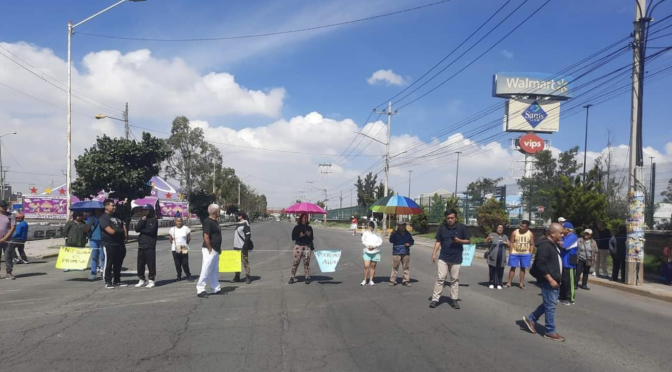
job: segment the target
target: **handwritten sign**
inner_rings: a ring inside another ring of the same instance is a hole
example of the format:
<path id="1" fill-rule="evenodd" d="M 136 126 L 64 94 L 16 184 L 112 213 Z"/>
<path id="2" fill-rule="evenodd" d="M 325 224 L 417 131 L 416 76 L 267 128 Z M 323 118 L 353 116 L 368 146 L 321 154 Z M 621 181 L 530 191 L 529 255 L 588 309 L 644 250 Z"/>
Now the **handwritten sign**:
<path id="1" fill-rule="evenodd" d="M 463 246 L 463 258 L 461 266 L 471 266 L 475 254 L 475 250 L 476 246 L 473 244 L 466 244 L 464 245 Z"/>
<path id="2" fill-rule="evenodd" d="M 318 250 L 314 252 L 321 271 L 323 273 L 335 272 L 336 268 L 341 256 L 341 250 Z"/>
<path id="3" fill-rule="evenodd" d="M 226 250 L 222 251 L 219 257 L 219 273 L 232 273 L 241 272 L 241 251 L 233 250 Z"/>
<path id="4" fill-rule="evenodd" d="M 59 253 L 58 258 L 56 262 L 56 268 L 58 269 L 81 270 L 85 270 L 89 265 L 90 258 L 92 250 L 91 248 L 83 248 L 65 247 L 61 247 Z"/>

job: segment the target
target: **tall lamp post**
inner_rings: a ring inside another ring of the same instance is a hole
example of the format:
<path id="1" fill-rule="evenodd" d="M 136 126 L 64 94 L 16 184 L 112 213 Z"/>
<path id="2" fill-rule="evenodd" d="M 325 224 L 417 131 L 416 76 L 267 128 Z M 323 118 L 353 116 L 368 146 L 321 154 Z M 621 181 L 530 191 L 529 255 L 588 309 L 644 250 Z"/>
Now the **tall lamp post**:
<path id="1" fill-rule="evenodd" d="M 123 113 L 123 119 L 112 117 L 107 115 L 99 114 L 95 115 L 95 118 L 99 120 L 104 119 L 110 119 L 120 121 L 125 123 L 125 139 L 129 141 L 130 129 L 128 117 L 128 103 L 126 103 L 125 110 Z"/>
<path id="2" fill-rule="evenodd" d="M 583 181 L 585 184 L 586 180 L 586 174 L 587 152 L 587 138 L 588 134 L 589 114 L 589 109 L 594 105 L 590 104 L 588 104 L 583 106 L 586 110 L 585 132 L 584 145 L 584 154 L 583 175 Z"/>
<path id="3" fill-rule="evenodd" d="M 70 214 L 71 200 L 72 159 L 71 142 L 71 131 L 72 127 L 71 123 L 72 113 L 72 98 L 71 75 L 72 65 L 71 56 L 72 38 L 75 28 L 104 13 L 126 2 L 141 2 L 146 0 L 122 0 L 85 19 L 75 24 L 68 20 L 67 58 L 67 66 L 68 70 L 67 75 L 67 133 L 66 137 L 67 141 L 67 150 L 66 159 L 67 163 L 66 170 L 66 199 L 66 220 Z"/>
<path id="4" fill-rule="evenodd" d="M 18 133 L 16 132 L 10 132 L 0 136 L 0 200 L 4 200 L 5 194 L 5 181 L 4 176 L 5 172 L 3 167 L 2 158 L 2 145 L 1 138 L 10 135 L 15 135 Z"/>

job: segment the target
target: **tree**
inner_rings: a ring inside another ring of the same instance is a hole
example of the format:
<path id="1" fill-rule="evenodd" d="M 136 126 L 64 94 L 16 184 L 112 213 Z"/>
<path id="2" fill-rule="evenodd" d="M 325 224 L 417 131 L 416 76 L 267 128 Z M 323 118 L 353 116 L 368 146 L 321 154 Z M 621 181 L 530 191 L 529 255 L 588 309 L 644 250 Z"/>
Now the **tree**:
<path id="1" fill-rule="evenodd" d="M 375 191 L 377 180 L 377 175 L 373 175 L 370 171 L 363 180 L 358 176 L 357 182 L 355 185 L 357 189 L 357 202 L 359 206 L 369 206 L 374 203 L 377 199 L 376 198 Z"/>
<path id="2" fill-rule="evenodd" d="M 446 209 L 446 204 L 443 200 L 438 194 L 434 194 L 431 199 L 431 206 L 429 212 L 428 218 L 429 222 L 436 223 L 440 223 L 443 215 Z"/>
<path id="3" fill-rule="evenodd" d="M 201 222 L 202 223 L 209 215 L 208 211 L 208 207 L 215 202 L 215 196 L 208 192 L 204 190 L 196 190 L 189 195 L 189 206 L 190 212 L 196 214 Z"/>
<path id="4" fill-rule="evenodd" d="M 376 200 L 378 200 L 386 196 L 384 194 L 384 189 L 385 187 L 383 182 L 379 182 L 381 183 L 376 187 L 375 196 L 376 194 Z M 388 187 L 388 196 L 391 196 L 395 194 L 394 190 L 392 188 Z"/>
<path id="5" fill-rule="evenodd" d="M 411 227 L 412 225 L 414 231 L 416 231 L 420 233 L 426 233 L 428 230 L 428 217 L 426 212 L 423 207 L 423 213 L 414 215 L 411 218 Z"/>
<path id="6" fill-rule="evenodd" d="M 660 195 L 664 197 L 664 200 L 663 198 L 662 203 L 672 203 L 672 180 L 671 178 L 668 182 L 667 189 L 661 192 Z"/>
<path id="7" fill-rule="evenodd" d="M 98 137 L 95 144 L 75 160 L 74 164 L 78 177 L 72 184 L 72 190 L 74 195 L 81 199 L 94 197 L 102 190 L 108 193 L 110 198 L 117 199 L 124 202 L 117 209 L 119 217 L 126 222 L 130 222 L 130 205 L 132 200 L 147 197 L 151 192 L 150 179 L 159 174 L 160 164 L 170 156 L 171 152 L 167 149 L 163 140 L 152 136 L 148 133 L 143 132 L 141 141 L 112 138 L 105 135 Z"/>
<path id="8" fill-rule="evenodd" d="M 463 224 L 463 220 L 462 211 L 459 205 L 459 197 L 455 195 L 453 195 L 448 197 L 447 198 L 445 202 L 445 210 L 455 210 L 457 213 L 457 221 Z"/>
<path id="9" fill-rule="evenodd" d="M 502 177 L 494 179 L 488 178 L 480 178 L 476 181 L 470 183 L 467 188 L 467 194 L 470 198 L 470 202 L 476 203 L 478 205 L 482 205 L 485 200 L 485 196 L 489 194 L 494 193 L 494 189 L 503 179 Z"/>
<path id="10" fill-rule="evenodd" d="M 326 206 L 325 202 L 321 201 L 317 201 L 316 204 L 317 205 L 322 208 L 324 209 Z"/>
<path id="11" fill-rule="evenodd" d="M 502 224 L 506 225 L 508 221 L 508 215 L 505 208 L 504 203 L 498 200 L 493 197 L 485 201 L 482 206 L 477 208 L 477 217 L 478 225 L 488 234 L 494 230 L 498 224 Z"/>
<path id="12" fill-rule="evenodd" d="M 557 173 L 559 176 L 563 175 L 571 179 L 579 170 L 584 165 L 577 162 L 576 158 L 579 151 L 579 146 L 574 146 L 567 151 L 560 153 L 558 157 L 557 164 L 558 166 Z"/>
<path id="13" fill-rule="evenodd" d="M 573 180 L 563 175 L 559 180 L 560 182 L 559 187 L 550 191 L 541 191 L 541 193 L 550 195 L 552 198 L 552 207 L 554 211 L 553 219 L 560 217 L 564 217 L 571 221 L 575 227 L 581 226 L 585 228 L 589 227 L 606 218 L 607 202 L 606 195 L 597 187 L 595 182 L 589 182 L 583 184 L 580 176 L 576 176 Z"/>

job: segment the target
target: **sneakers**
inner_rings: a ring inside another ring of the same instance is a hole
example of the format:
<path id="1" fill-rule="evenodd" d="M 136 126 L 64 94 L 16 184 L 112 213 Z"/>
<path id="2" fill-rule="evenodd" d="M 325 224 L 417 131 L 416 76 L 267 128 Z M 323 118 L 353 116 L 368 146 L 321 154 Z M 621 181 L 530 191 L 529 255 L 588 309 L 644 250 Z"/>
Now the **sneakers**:
<path id="1" fill-rule="evenodd" d="M 115 286 L 111 283 L 106 283 L 104 288 L 109 289 L 115 289 Z"/>
<path id="2" fill-rule="evenodd" d="M 565 338 L 556 333 L 552 333 L 554 334 L 544 334 L 544 338 L 550 339 L 554 341 L 563 342 L 565 341 Z"/>
<path id="3" fill-rule="evenodd" d="M 90 274 L 88 278 L 89 281 L 94 281 L 96 278 L 96 274 Z"/>
<path id="4" fill-rule="evenodd" d="M 402 286 L 408 287 L 412 287 L 411 286 L 410 282 L 402 282 Z"/>
<path id="5" fill-rule="evenodd" d="M 592 276 L 597 276 L 596 272 L 592 272 L 594 273 L 591 273 Z"/>
<path id="6" fill-rule="evenodd" d="M 246 276 L 245 281 L 246 284 L 250 284 L 251 282 L 251 278 L 248 276 Z"/>
<path id="7" fill-rule="evenodd" d="M 304 282 L 306 285 L 311 283 L 311 279 L 309 276 L 305 278 L 305 282 Z"/>
<path id="8" fill-rule="evenodd" d="M 214 291 L 209 294 L 210 295 L 219 295 L 220 293 L 224 294 L 223 293 L 221 289 Z"/>
<path id="9" fill-rule="evenodd" d="M 208 293 L 204 291 L 202 292 L 197 294 L 197 297 L 202 298 L 208 298 Z"/>
<path id="10" fill-rule="evenodd" d="M 369 286 L 375 286 L 375 282 L 374 284 L 373 280 L 370 280 L 369 282 Z"/>
<path id="11" fill-rule="evenodd" d="M 290 277 L 289 283 L 290 285 L 295 283 L 295 279 L 293 276 L 291 279 Z"/>
<path id="12" fill-rule="evenodd" d="M 584 290 L 590 290 L 590 288 L 586 286 L 581 286 L 580 288 Z"/>
<path id="13" fill-rule="evenodd" d="M 397 285 L 396 281 L 392 282 L 392 280 L 389 284 L 389 286 L 396 286 Z"/>
<path id="14" fill-rule="evenodd" d="M 146 288 L 151 288 L 155 287 L 155 282 L 153 280 L 149 280 L 147 285 Z"/>
<path id="15" fill-rule="evenodd" d="M 452 300 L 451 303 L 451 307 L 454 309 L 460 309 L 460 304 L 459 306 L 458 300 Z"/>
<path id="16" fill-rule="evenodd" d="M 494 285 L 489 285 L 489 289 L 494 289 Z"/>
<path id="17" fill-rule="evenodd" d="M 438 306 L 438 302 L 436 301 L 431 301 L 429 305 L 430 308 L 436 308 Z"/>
<path id="18" fill-rule="evenodd" d="M 16 279 L 13 275 L 12 273 L 6 273 L 6 277 L 5 278 L 10 280 L 14 280 Z"/>
<path id="19" fill-rule="evenodd" d="M 497 288 L 498 290 L 502 290 L 502 286 L 500 285 L 498 285 Z"/>
<path id="20" fill-rule="evenodd" d="M 175 280 L 175 282 L 178 282 L 182 281 L 182 277 L 180 276 L 178 276 Z"/>
<path id="21" fill-rule="evenodd" d="M 366 286 L 367 285 L 366 280 L 364 280 L 359 284 L 362 286 Z"/>
<path id="22" fill-rule="evenodd" d="M 128 287 L 128 284 L 121 282 L 117 282 L 119 283 L 114 283 L 114 286 L 123 287 Z"/>
<path id="23" fill-rule="evenodd" d="M 187 275 L 186 278 L 187 281 L 190 282 L 194 282 L 195 280 L 191 275 Z"/>
<path id="24" fill-rule="evenodd" d="M 561 300 L 560 302 L 559 300 L 559 303 L 566 306 L 570 306 L 571 305 L 569 301 L 565 300 Z"/>
<path id="25" fill-rule="evenodd" d="M 527 328 L 531 333 L 536 334 L 537 332 L 535 323 L 529 320 L 528 319 L 525 315 L 523 318 L 523 322 L 524 322 Z"/>
<path id="26" fill-rule="evenodd" d="M 137 288 L 139 288 L 147 284 L 148 283 L 144 280 L 139 280 L 139 282 L 134 286 Z"/>

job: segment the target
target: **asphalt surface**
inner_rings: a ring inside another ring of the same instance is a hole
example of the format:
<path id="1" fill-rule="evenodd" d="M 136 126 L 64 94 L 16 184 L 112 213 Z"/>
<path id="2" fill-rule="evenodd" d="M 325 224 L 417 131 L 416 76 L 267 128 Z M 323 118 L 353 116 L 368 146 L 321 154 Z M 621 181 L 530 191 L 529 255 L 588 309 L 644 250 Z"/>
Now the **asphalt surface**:
<path id="1" fill-rule="evenodd" d="M 130 287 L 105 290 L 102 281 L 87 282 L 85 272 L 64 272 L 54 269 L 54 260 L 15 267 L 16 281 L 0 280 L 0 371 L 462 371 L 671 371 L 672 309 L 668 303 L 597 286 L 577 294 L 577 306 L 559 306 L 556 316 L 559 333 L 568 339 L 561 344 L 521 330 L 520 319 L 541 303 L 540 291 L 530 282 L 526 291 L 516 288 L 493 290 L 487 289 L 487 267 L 483 260 L 476 260 L 474 266 L 462 269 L 460 285 L 461 310 L 453 310 L 446 301 L 434 310 L 427 307 L 437 270 L 430 260 L 430 248 L 418 245 L 412 249 L 411 272 L 413 287 L 388 286 L 391 248 L 386 247 L 376 275 L 377 286 L 361 287 L 362 265 L 360 237 L 334 230 L 315 228 L 317 249 L 344 249 L 336 273 L 321 274 L 314 258 L 312 262 L 312 284 L 303 284 L 303 267 L 299 266 L 299 283 L 288 285 L 292 260 L 290 236 L 292 225 L 284 222 L 263 222 L 251 225 L 256 249 L 250 254 L 253 284 L 229 283 L 234 274 L 219 274 L 226 294 L 197 299 L 194 282 L 173 283 L 175 273 L 168 242 L 161 241 L 157 249 L 158 272 L 156 289 L 134 288 L 137 278 L 130 272 L 121 277 Z M 190 253 L 192 274 L 200 272 L 201 254 L 198 248 Z M 131 245 L 124 265 L 135 269 L 136 249 Z M 225 247 L 231 247 L 233 230 L 224 230 Z M 198 247 L 201 240 L 198 232 L 191 245 Z"/>

